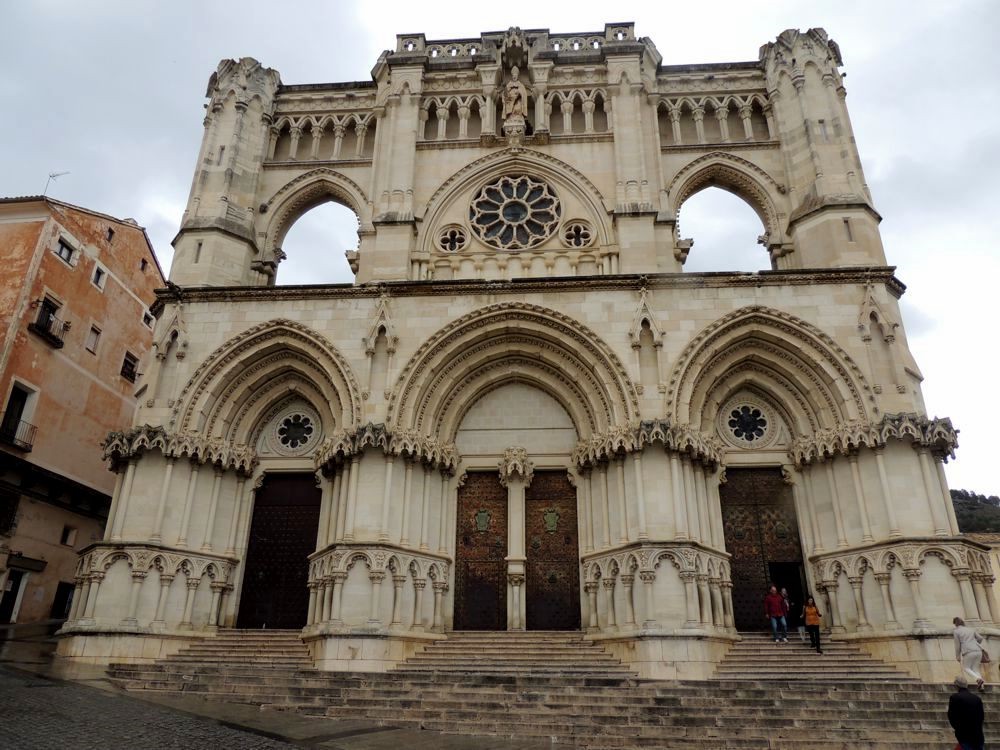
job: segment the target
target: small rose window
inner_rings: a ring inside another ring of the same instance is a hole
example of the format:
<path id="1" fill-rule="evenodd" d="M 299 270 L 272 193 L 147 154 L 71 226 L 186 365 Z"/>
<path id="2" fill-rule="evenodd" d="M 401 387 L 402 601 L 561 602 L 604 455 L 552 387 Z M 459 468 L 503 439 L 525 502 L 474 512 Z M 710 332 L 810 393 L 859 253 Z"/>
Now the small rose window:
<path id="1" fill-rule="evenodd" d="M 442 229 L 438 237 L 438 246 L 443 252 L 452 253 L 457 253 L 464 249 L 468 243 L 468 233 L 465 228 L 457 225 L 450 225 Z"/>
<path id="2" fill-rule="evenodd" d="M 307 416 L 302 414 L 293 414 L 282 420 L 277 432 L 279 441 L 285 448 L 296 449 L 308 443 L 314 432 L 314 426 L 311 419 Z"/>
<path id="3" fill-rule="evenodd" d="M 515 177 L 503 177 L 483 188 L 470 204 L 470 221 L 473 230 L 480 239 L 498 249 L 517 250 L 535 247 L 552 235 L 559 221 L 561 210 L 560 203 L 548 184 L 523 175 Z"/>
<path id="4" fill-rule="evenodd" d="M 752 442 L 764 436 L 768 426 L 768 421 L 759 408 L 748 405 L 742 405 L 732 410 L 727 424 L 736 438 L 748 442 Z"/>
<path id="5" fill-rule="evenodd" d="M 592 243 L 593 237 L 593 231 L 588 223 L 581 221 L 574 221 L 567 224 L 562 231 L 562 235 L 564 243 L 567 247 L 578 248 L 583 248 L 588 246 Z"/>

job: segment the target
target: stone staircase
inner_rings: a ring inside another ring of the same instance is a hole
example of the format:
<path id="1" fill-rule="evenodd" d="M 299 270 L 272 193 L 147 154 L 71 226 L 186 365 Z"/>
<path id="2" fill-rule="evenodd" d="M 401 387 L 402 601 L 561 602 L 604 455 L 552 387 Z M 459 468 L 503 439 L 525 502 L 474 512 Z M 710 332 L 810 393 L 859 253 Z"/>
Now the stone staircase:
<path id="1" fill-rule="evenodd" d="M 874 658 L 854 645 L 842 642 L 828 641 L 822 644 L 823 654 L 817 654 L 809 645 L 808 640 L 802 642 L 797 633 L 790 633 L 788 643 L 775 644 L 769 633 L 745 632 L 741 634 L 742 640 L 734 645 L 718 667 L 714 677 L 721 680 L 760 680 L 777 679 L 789 681 L 806 681 L 827 682 L 841 680 L 875 682 L 918 682 L 915 678 Z"/>
<path id="2" fill-rule="evenodd" d="M 658 682 L 637 680 L 624 666 L 576 633 L 483 634 L 455 633 L 385 674 L 327 673 L 305 667 L 306 652 L 296 633 L 222 631 L 219 636 L 153 665 L 111 665 L 110 675 L 123 689 L 150 691 L 166 696 L 193 696 L 350 720 L 366 719 L 378 725 L 522 740 L 525 747 L 579 748 L 583 750 L 624 750 L 632 748 L 683 748 L 769 750 L 845 750 L 858 747 L 892 750 L 937 750 L 955 745 L 945 714 L 950 688 L 912 680 L 850 648 L 835 644 L 822 657 L 795 643 L 777 645 L 748 633 L 718 668 L 723 677 L 703 682 Z M 1000 693 L 991 691 L 983 695 L 988 718 L 1000 709 Z M 812 661 L 836 655 L 829 672 Z M 996 733 L 987 735 L 988 745 L 1000 739 Z"/>

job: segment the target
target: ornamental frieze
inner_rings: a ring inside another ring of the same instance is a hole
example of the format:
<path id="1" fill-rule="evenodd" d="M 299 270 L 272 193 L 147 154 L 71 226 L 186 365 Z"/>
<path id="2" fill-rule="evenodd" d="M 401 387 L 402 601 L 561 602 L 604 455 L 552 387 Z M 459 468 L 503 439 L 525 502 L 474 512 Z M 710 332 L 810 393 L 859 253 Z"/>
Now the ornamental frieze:
<path id="1" fill-rule="evenodd" d="M 141 425 L 127 430 L 110 432 L 102 443 L 102 458 L 115 464 L 140 456 L 147 451 L 157 450 L 169 459 L 185 457 L 203 464 L 215 464 L 226 470 L 233 470 L 245 475 L 251 474 L 258 461 L 257 453 L 247 445 L 229 443 L 219 438 L 207 438 L 191 433 L 172 433 L 161 426 Z"/>
<path id="2" fill-rule="evenodd" d="M 393 430 L 382 423 L 369 423 L 351 430 L 339 430 L 322 442 L 316 452 L 315 461 L 318 468 L 331 467 L 361 453 L 367 448 L 375 448 L 387 455 L 404 457 L 410 460 L 418 461 L 450 473 L 454 471 L 458 463 L 458 455 L 454 445 L 410 430 L 401 429 Z"/>
<path id="3" fill-rule="evenodd" d="M 883 448 L 891 440 L 908 441 L 917 446 L 922 446 L 943 457 L 954 457 L 954 452 L 958 445 L 956 431 L 948 418 L 930 418 L 913 413 L 884 414 L 880 423 L 853 422 L 837 428 L 819 430 L 812 436 L 796 439 L 788 452 L 796 465 L 805 465 L 826 457 L 837 455 L 846 455 L 862 447 L 873 449 Z"/>

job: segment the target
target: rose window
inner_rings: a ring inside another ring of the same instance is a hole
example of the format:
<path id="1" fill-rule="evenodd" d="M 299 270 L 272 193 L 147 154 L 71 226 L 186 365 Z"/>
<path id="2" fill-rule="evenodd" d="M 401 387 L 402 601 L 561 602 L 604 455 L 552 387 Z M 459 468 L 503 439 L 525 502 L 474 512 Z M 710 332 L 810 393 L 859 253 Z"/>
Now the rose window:
<path id="1" fill-rule="evenodd" d="M 732 410 L 727 423 L 734 436 L 738 439 L 748 442 L 752 442 L 764 436 L 768 426 L 768 421 L 759 408 L 748 405 L 742 405 Z"/>
<path id="2" fill-rule="evenodd" d="M 308 443 L 314 432 L 314 426 L 311 419 L 307 416 L 302 414 L 294 414 L 283 419 L 277 431 L 279 441 L 286 448 L 295 449 Z"/>
<path id="3" fill-rule="evenodd" d="M 453 253 L 458 252 L 464 249 L 468 242 L 468 234 L 465 228 L 455 225 L 450 225 L 442 229 L 438 237 L 439 248 L 444 252 Z"/>
<path id="4" fill-rule="evenodd" d="M 470 204 L 470 220 L 473 231 L 486 243 L 496 248 L 514 250 L 535 247 L 552 235 L 559 221 L 561 210 L 558 199 L 547 184 L 523 175 L 516 177 L 503 177 L 482 189 Z"/>

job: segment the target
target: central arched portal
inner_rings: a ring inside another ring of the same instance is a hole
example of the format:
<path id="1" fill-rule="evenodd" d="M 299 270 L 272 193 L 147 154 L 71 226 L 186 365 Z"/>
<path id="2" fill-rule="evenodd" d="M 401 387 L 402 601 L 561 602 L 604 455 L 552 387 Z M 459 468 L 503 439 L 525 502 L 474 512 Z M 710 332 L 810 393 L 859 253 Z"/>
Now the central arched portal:
<path id="1" fill-rule="evenodd" d="M 309 593 L 308 586 L 308 556 L 315 550 L 321 500 L 321 492 L 312 473 L 266 474 L 262 485 L 256 492 L 250 529 L 237 623 L 238 628 L 303 628 L 307 623 Z"/>

